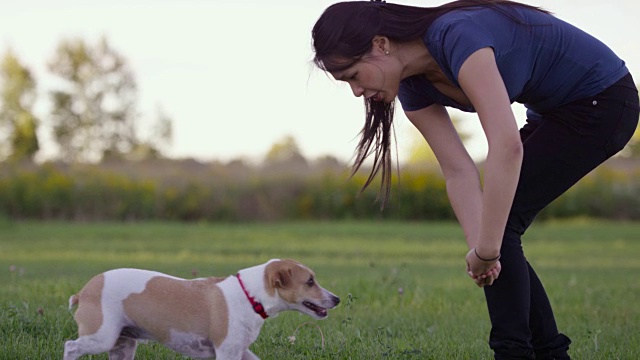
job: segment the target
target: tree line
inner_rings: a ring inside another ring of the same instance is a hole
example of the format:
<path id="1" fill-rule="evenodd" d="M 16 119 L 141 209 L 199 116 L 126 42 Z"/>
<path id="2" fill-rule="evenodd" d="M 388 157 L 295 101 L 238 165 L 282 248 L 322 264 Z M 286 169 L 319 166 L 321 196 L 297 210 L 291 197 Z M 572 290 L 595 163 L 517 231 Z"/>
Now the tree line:
<path id="1" fill-rule="evenodd" d="M 61 40 L 47 63 L 47 70 L 56 78 L 55 86 L 46 92 L 50 105 L 44 120 L 35 116 L 34 107 L 39 98 L 38 83 L 33 72 L 8 48 L 0 61 L 0 161 L 33 161 L 42 144 L 37 132 L 45 120 L 49 124 L 52 132 L 51 137 L 58 151 L 55 159 L 68 163 L 94 163 L 106 160 L 137 160 L 164 157 L 172 140 L 172 119 L 161 108 L 157 108 L 148 136 L 142 138 L 140 126 L 141 115 L 138 110 L 138 88 L 134 74 L 125 57 L 110 44 L 104 36 L 93 45 L 80 38 Z M 298 150 L 294 140 L 286 136 L 281 142 L 275 143 L 267 155 L 265 160 L 281 158 L 283 152 L 291 161 L 306 161 Z M 435 161 L 427 145 L 421 139 L 413 144 L 407 162 Z M 640 157 L 640 130 L 637 130 L 629 146 L 623 152 L 623 156 Z M 465 142 L 470 134 L 460 134 Z"/>
<path id="2" fill-rule="evenodd" d="M 10 48 L 6 51 L 0 62 L 0 144 L 0 160 L 21 161 L 33 161 L 42 144 L 38 136 L 38 130 L 44 119 L 51 125 L 52 132 L 51 137 L 58 149 L 57 159 L 66 162 L 95 162 L 107 159 L 135 159 L 160 157 L 172 140 L 172 119 L 159 108 L 149 136 L 143 139 L 140 135 L 140 115 L 137 108 L 137 85 L 134 74 L 125 57 L 120 54 L 104 37 L 95 44 L 91 44 L 81 39 L 70 39 L 62 40 L 47 63 L 47 69 L 55 79 L 55 86 L 46 93 L 51 106 L 43 120 L 35 115 L 34 108 L 39 96 L 35 75 Z"/>
<path id="3" fill-rule="evenodd" d="M 140 136 L 141 115 L 138 110 L 138 87 L 134 74 L 125 57 L 119 53 L 104 36 L 96 44 L 91 44 L 80 38 L 62 40 L 47 63 L 47 69 L 56 80 L 53 88 L 46 91 L 46 99 L 41 99 L 38 90 L 38 82 L 34 74 L 11 49 L 7 49 L 0 59 L 0 162 L 7 161 L 14 163 L 33 162 L 42 146 L 39 136 L 39 130 L 45 122 L 50 126 L 52 140 L 58 151 L 49 161 L 71 164 L 96 163 L 115 161 L 136 161 L 152 159 L 168 159 L 167 152 L 172 142 L 173 128 L 173 119 L 160 108 L 156 109 L 155 119 L 146 139 Z M 294 139 L 290 135 L 275 141 L 263 160 L 266 165 L 283 167 L 307 162 Z M 37 101 L 49 100 L 49 108 L 42 119 L 37 117 L 34 110 Z M 339 162 L 335 157 L 328 155 L 317 161 Z"/>

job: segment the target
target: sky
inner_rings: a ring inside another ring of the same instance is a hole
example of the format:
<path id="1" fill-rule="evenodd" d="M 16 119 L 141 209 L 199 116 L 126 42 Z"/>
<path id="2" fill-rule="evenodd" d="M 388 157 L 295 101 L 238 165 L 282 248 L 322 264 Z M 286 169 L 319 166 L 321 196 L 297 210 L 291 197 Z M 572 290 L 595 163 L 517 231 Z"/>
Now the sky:
<path id="1" fill-rule="evenodd" d="M 115 49 L 126 58 L 133 71 L 139 90 L 138 110 L 143 115 L 142 128 L 148 129 L 158 107 L 173 119 L 173 143 L 167 152 L 170 157 L 226 161 L 242 158 L 251 161 L 261 161 L 272 145 L 291 135 L 307 160 L 332 155 L 344 161 L 352 160 L 364 116 L 363 100 L 353 96 L 348 86 L 337 82 L 312 66 L 311 28 L 324 9 L 336 1 L 321 0 L 0 0 L 0 55 L 9 49 L 32 71 L 38 83 L 39 100 L 35 112 L 43 121 L 39 134 L 43 149 L 40 158 L 51 156 L 55 148 L 51 143 L 51 130 L 46 121 L 49 91 L 54 81 L 46 66 L 61 40 L 79 38 L 95 45 L 103 35 Z M 537 0 L 522 2 L 542 7 L 593 35 L 607 44 L 623 59 L 636 78 L 640 77 L 640 43 L 637 39 L 640 0 Z M 476 115 L 450 111 L 461 120 L 461 129 L 471 135 L 467 150 L 479 161 L 486 155 L 487 146 Z M 395 123 L 398 155 L 401 161 L 408 155 L 417 135 L 398 104 Z M 393 2 L 421 6 L 436 6 L 447 1 L 419 0 L 399 0 Z M 524 108 L 517 104 L 512 107 L 519 123 L 524 123 Z"/>

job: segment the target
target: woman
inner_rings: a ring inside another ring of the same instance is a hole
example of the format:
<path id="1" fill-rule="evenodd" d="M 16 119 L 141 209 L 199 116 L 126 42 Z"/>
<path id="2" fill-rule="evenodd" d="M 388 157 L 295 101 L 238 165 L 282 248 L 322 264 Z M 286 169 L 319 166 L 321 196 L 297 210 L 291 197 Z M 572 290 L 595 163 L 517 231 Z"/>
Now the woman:
<path id="1" fill-rule="evenodd" d="M 492 325 L 489 343 L 497 359 L 568 359 L 569 338 L 558 332 L 550 304 L 542 284 L 523 254 L 521 237 L 538 212 L 594 168 L 622 149 L 631 137 L 638 123 L 638 93 L 626 66 L 609 48 L 593 37 L 541 9 L 511 1 L 463 0 L 429 8 L 365 1 L 337 3 L 326 9 L 312 30 L 315 64 L 338 80 L 348 82 L 355 96 L 365 98 L 366 115 L 353 171 L 357 171 L 367 157 L 373 154 L 374 166 L 365 188 L 381 170 L 383 204 L 389 192 L 391 159 L 390 143 L 395 97 L 399 99 L 408 118 L 422 134 L 434 152 L 443 172 L 451 205 L 463 229 L 470 250 L 466 257 L 468 274 L 484 290 Z M 477 113 L 489 145 L 481 187 L 479 172 L 451 123 L 446 106 Z M 510 105 L 514 101 L 527 106 L 527 123 L 519 130 Z"/>

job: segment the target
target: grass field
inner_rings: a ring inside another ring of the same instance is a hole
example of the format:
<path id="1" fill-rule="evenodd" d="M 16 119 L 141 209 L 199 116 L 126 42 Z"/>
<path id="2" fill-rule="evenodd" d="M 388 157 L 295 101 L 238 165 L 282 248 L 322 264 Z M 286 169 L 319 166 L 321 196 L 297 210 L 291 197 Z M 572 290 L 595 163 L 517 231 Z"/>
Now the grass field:
<path id="1" fill-rule="evenodd" d="M 76 337 L 76 327 L 67 308 L 67 299 L 95 274 L 116 267 L 137 267 L 157 270 L 185 278 L 229 275 L 241 268 L 264 262 L 271 258 L 294 258 L 314 268 L 320 283 L 341 297 L 343 302 L 325 320 L 317 321 L 297 313 L 285 313 L 267 321 L 252 350 L 263 359 L 491 359 L 487 341 L 490 328 L 482 291 L 464 274 L 465 242 L 457 225 L 452 223 L 332 222 L 257 224 L 125 224 L 13 223 L 0 221 L 0 359 L 61 359 L 64 341 Z M 547 287 L 562 332 L 572 338 L 571 353 L 574 359 L 640 359 L 640 223 L 606 223 L 584 220 L 568 222 L 537 223 L 525 237 L 524 244 L 528 257 Z M 138 359 L 182 359 L 174 353 L 156 345 L 147 344 L 139 346 Z M 295 333 L 296 340 L 292 344 L 287 338 Z M 86 358 L 106 359 L 105 354 Z"/>

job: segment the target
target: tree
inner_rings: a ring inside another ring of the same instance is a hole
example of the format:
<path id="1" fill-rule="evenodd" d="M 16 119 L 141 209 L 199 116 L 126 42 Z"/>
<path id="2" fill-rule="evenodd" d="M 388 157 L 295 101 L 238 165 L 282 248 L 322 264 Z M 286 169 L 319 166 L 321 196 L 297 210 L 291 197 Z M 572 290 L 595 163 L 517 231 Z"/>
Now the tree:
<path id="1" fill-rule="evenodd" d="M 412 126 L 411 131 L 409 153 L 406 163 L 410 165 L 437 164 L 437 160 L 433 152 L 424 138 L 416 128 Z M 464 144 L 470 137 L 470 134 L 460 130 L 460 125 L 459 127 L 460 120 L 455 117 L 451 117 L 452 122 L 457 129 L 460 137 Z"/>
<path id="2" fill-rule="evenodd" d="M 332 155 L 325 155 L 315 159 L 313 164 L 315 168 L 323 170 L 334 170 L 339 171 L 348 172 L 348 166 L 342 162 L 336 157 Z"/>
<path id="3" fill-rule="evenodd" d="M 137 99 L 137 87 L 132 73 L 124 57 L 114 50 L 104 37 L 93 47 L 79 39 L 61 41 L 49 66 L 50 71 L 61 78 L 61 86 L 51 92 L 53 107 L 51 117 L 55 139 L 59 147 L 61 159 L 67 161 L 98 161 L 105 157 L 110 158 L 121 158 L 137 146 L 135 127 L 137 116 L 135 107 Z"/>
<path id="4" fill-rule="evenodd" d="M 165 149 L 171 145 L 173 138 L 173 121 L 159 106 L 156 111 L 156 121 L 153 126 L 149 138 L 145 141 L 139 141 L 131 151 L 127 158 L 131 160 L 158 159 L 163 157 L 163 149 Z"/>
<path id="5" fill-rule="evenodd" d="M 306 160 L 302 154 L 295 140 L 292 136 L 288 135 L 278 142 L 274 143 L 265 158 L 265 164 L 269 166 L 283 167 L 284 166 L 300 166 L 307 167 L 308 165 Z"/>
<path id="6" fill-rule="evenodd" d="M 0 133 L 7 134 L 7 139 L 0 139 L 0 144 L 5 144 L 0 152 L 7 158 L 17 161 L 26 160 L 32 160 L 39 149 L 37 134 L 38 120 L 35 116 L 32 109 L 37 96 L 36 91 L 36 83 L 29 69 L 22 65 L 19 60 L 11 51 L 7 51 L 0 65 L 0 74 L 2 81 L 0 117 Z"/>

